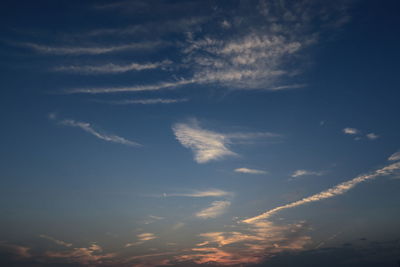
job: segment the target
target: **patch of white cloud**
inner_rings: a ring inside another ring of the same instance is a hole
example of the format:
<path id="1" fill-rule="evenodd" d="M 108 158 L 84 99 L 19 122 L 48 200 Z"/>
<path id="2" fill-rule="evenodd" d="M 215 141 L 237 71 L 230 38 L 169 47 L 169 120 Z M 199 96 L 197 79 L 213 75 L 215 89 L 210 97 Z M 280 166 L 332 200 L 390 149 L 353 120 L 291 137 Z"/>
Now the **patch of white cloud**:
<path id="1" fill-rule="evenodd" d="M 218 160 L 224 158 L 228 156 L 233 156 L 238 155 L 229 149 L 230 139 L 226 135 L 219 133 L 207 130 L 201 128 L 195 120 L 192 124 L 178 123 L 173 126 L 173 130 L 175 135 L 177 139 L 183 146 L 192 150 L 194 154 L 195 161 L 199 163 L 205 163 L 212 160 Z"/>
<path id="2" fill-rule="evenodd" d="M 266 219 L 278 212 L 287 209 L 299 206 L 313 202 L 315 202 L 334 197 L 345 193 L 353 188 L 360 183 L 370 180 L 374 179 L 380 176 L 387 176 L 393 174 L 400 169 L 400 161 L 382 168 L 375 171 L 370 174 L 362 175 L 358 176 L 351 180 L 346 182 L 341 183 L 327 190 L 323 191 L 319 193 L 285 205 L 277 207 L 273 209 L 267 211 L 257 216 L 243 220 L 242 222 L 247 223 L 252 223 L 256 222 L 260 220 Z"/>
<path id="3" fill-rule="evenodd" d="M 210 206 L 196 213 L 195 216 L 199 218 L 206 219 L 211 218 L 215 218 L 221 215 L 226 212 L 226 211 L 229 207 L 231 203 L 230 201 L 213 201 Z"/>
<path id="4" fill-rule="evenodd" d="M 312 171 L 301 169 L 299 170 L 297 170 L 292 173 L 291 177 L 296 178 L 296 177 L 305 176 L 320 176 L 324 175 L 324 172 L 321 171 L 317 172 L 319 171 Z"/>
<path id="5" fill-rule="evenodd" d="M 203 129 L 199 125 L 198 120 L 193 120 L 189 123 L 176 123 L 172 128 L 177 139 L 183 146 L 192 150 L 194 154 L 195 161 L 199 163 L 205 163 L 214 160 L 220 160 L 227 157 L 234 156 L 238 155 L 230 149 L 230 145 L 234 143 L 234 140 L 250 140 L 260 138 L 278 137 L 279 135 L 267 132 L 245 133 L 229 133 L 225 134 Z"/>
<path id="6" fill-rule="evenodd" d="M 343 133 L 350 135 L 355 135 L 359 133 L 360 132 L 359 130 L 355 128 L 350 128 L 348 127 L 343 129 Z"/>
<path id="7" fill-rule="evenodd" d="M 255 169 L 245 168 L 237 168 L 233 171 L 240 173 L 251 174 L 267 174 L 267 171 Z"/>

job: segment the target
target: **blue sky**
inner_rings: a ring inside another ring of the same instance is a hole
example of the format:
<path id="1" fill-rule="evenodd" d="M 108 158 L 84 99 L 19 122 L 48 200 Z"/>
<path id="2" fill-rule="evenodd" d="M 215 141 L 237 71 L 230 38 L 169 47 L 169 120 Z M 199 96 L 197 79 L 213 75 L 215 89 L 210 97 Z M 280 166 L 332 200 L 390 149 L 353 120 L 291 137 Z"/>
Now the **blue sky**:
<path id="1" fill-rule="evenodd" d="M 29 266 L 290 266 L 395 266 L 399 258 L 400 145 L 399 106 L 399 22 L 397 1 L 320 1 L 316 0 L 180 1 L 5 1 L 1 2 L 0 75 L 1 96 L 0 169 L 0 262 L 4 265 Z"/>

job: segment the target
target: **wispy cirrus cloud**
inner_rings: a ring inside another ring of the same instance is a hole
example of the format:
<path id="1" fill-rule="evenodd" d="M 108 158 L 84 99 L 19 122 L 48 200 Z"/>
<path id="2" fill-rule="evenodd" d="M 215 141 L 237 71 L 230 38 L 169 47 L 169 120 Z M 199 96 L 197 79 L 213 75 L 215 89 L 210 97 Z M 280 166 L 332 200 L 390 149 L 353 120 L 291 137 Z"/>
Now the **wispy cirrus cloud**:
<path id="1" fill-rule="evenodd" d="M 275 134 L 266 132 L 264 133 L 229 133 L 225 134 L 203 129 L 199 125 L 198 120 L 193 120 L 189 123 L 176 123 L 172 128 L 177 139 L 183 146 L 192 150 L 194 154 L 195 161 L 199 163 L 205 163 L 214 160 L 219 160 L 229 156 L 238 156 L 235 152 L 231 151 L 229 147 L 236 140 L 250 140 L 256 138 L 267 138 L 280 136 Z"/>
<path id="2" fill-rule="evenodd" d="M 151 63 L 132 63 L 123 65 L 110 63 L 106 64 L 98 65 L 77 65 L 61 66 L 54 68 L 54 71 L 61 72 L 66 72 L 82 74 L 90 75 L 107 74 L 115 74 L 128 72 L 133 71 L 138 71 L 156 69 L 164 69 L 173 62 L 165 59 L 164 61 Z"/>
<path id="3" fill-rule="evenodd" d="M 127 44 L 108 46 L 51 46 L 33 43 L 14 43 L 16 45 L 28 48 L 33 50 L 39 53 L 47 54 L 62 55 L 95 55 L 111 53 L 126 51 L 131 50 L 137 50 L 152 49 L 162 44 L 160 41 L 153 42 L 133 43 Z"/>
<path id="4" fill-rule="evenodd" d="M 241 222 L 248 223 L 252 223 L 256 222 L 260 220 L 266 219 L 278 212 L 282 210 L 291 208 L 303 205 L 308 203 L 320 201 L 325 199 L 334 197 L 345 193 L 353 188 L 360 183 L 370 180 L 374 179 L 380 176 L 387 176 L 393 174 L 400 169 L 400 161 L 377 170 L 369 174 L 363 175 L 358 176 L 346 182 L 341 183 L 327 190 L 323 191 L 319 193 L 288 204 L 277 207 L 267 211 L 257 216 L 246 219 Z"/>
<path id="5" fill-rule="evenodd" d="M 161 196 L 166 197 L 192 197 L 196 198 L 209 197 L 223 197 L 230 196 L 233 194 L 230 192 L 225 191 L 218 189 L 207 189 L 209 190 L 205 190 L 201 191 L 197 190 L 181 193 L 168 193 L 170 194 L 165 193 Z"/>
<path id="6" fill-rule="evenodd" d="M 73 245 L 70 243 L 68 243 L 64 241 L 56 239 L 50 236 L 46 235 L 42 235 L 44 234 L 40 235 L 40 237 L 51 241 L 55 243 L 56 244 L 67 247 L 71 247 Z"/>
<path id="7" fill-rule="evenodd" d="M 389 157 L 388 160 L 391 161 L 395 161 L 400 160 L 400 151 L 396 152 Z"/>
<path id="8" fill-rule="evenodd" d="M 137 237 L 138 241 L 131 243 L 127 243 L 125 246 L 126 248 L 143 244 L 144 242 L 152 240 L 158 238 L 155 234 L 151 233 L 140 233 L 142 234 L 138 234 Z"/>
<path id="9" fill-rule="evenodd" d="M 67 126 L 73 127 L 77 127 L 89 133 L 98 138 L 108 142 L 117 143 L 130 146 L 142 146 L 142 145 L 138 143 L 124 138 L 116 135 L 109 134 L 103 133 L 94 129 L 91 125 L 90 123 L 85 122 L 81 122 L 69 119 L 64 120 L 60 121 L 60 124 Z"/>
<path id="10" fill-rule="evenodd" d="M 221 215 L 226 212 L 226 211 L 229 207 L 231 203 L 230 201 L 213 201 L 210 206 L 196 213 L 195 216 L 199 218 L 206 219 L 211 218 L 215 218 Z"/>
<path id="11" fill-rule="evenodd" d="M 313 171 L 301 169 L 294 171 L 291 175 L 291 177 L 295 178 L 303 176 L 321 176 L 325 174 L 325 172 L 321 171 Z"/>
<path id="12" fill-rule="evenodd" d="M 175 99 L 169 98 L 150 98 L 146 99 L 128 99 L 112 101 L 100 100 L 93 100 L 100 103 L 105 103 L 115 105 L 125 105 L 140 104 L 144 105 L 161 104 L 173 104 L 177 103 L 186 102 L 190 100 L 187 98 L 179 98 Z"/>
<path id="13" fill-rule="evenodd" d="M 233 171 L 240 173 L 251 174 L 266 174 L 267 172 L 267 171 L 255 169 L 245 168 L 237 168 Z"/>
<path id="14" fill-rule="evenodd" d="M 219 133 L 203 129 L 201 129 L 196 121 L 192 122 L 194 123 L 188 124 L 182 123 L 178 123 L 173 126 L 173 130 L 175 135 L 177 139 L 183 146 L 192 150 L 194 154 L 195 161 L 199 163 L 205 163 L 212 160 L 216 160 L 221 159 L 228 156 L 233 156 L 238 155 L 230 150 L 228 146 L 230 142 L 230 140 L 226 135 Z"/>
<path id="15" fill-rule="evenodd" d="M 276 91 L 305 87 L 306 85 L 299 81 L 298 77 L 302 72 L 303 62 L 300 60 L 319 39 L 319 35 L 328 30 L 335 30 L 348 21 L 347 6 L 343 1 L 337 1 L 321 6 L 315 1 L 299 1 L 294 4 L 287 1 L 276 1 L 266 2 L 260 1 L 254 8 L 241 10 L 238 6 L 234 9 L 228 8 L 224 9 L 225 17 L 222 22 L 220 16 L 186 17 L 163 23 L 153 22 L 142 25 L 132 25 L 124 28 L 104 29 L 95 29 L 86 36 L 128 36 L 134 34 L 156 34 L 161 40 L 166 33 L 178 32 L 184 40 L 175 45 L 179 59 L 176 63 L 185 71 L 172 73 L 174 77 L 179 77 L 179 81 L 159 81 L 144 85 L 135 84 L 131 86 L 99 88 L 72 88 L 67 92 L 72 93 L 100 94 L 152 90 L 162 90 L 176 88 L 191 84 L 202 85 L 212 85 L 232 89 L 252 89 Z M 194 7 L 196 9 L 197 3 L 190 3 Z"/>
<path id="16" fill-rule="evenodd" d="M 103 87 L 83 88 L 79 88 L 69 89 L 64 91 L 65 94 L 77 94 L 81 93 L 90 94 L 99 94 L 116 93 L 131 92 L 152 91 L 156 91 L 170 88 L 174 88 L 186 85 L 194 84 L 196 82 L 193 80 L 180 79 L 175 81 L 167 82 L 162 82 L 154 84 L 143 85 L 139 85 L 127 87 Z"/>
<path id="17" fill-rule="evenodd" d="M 56 121 L 62 125 L 66 126 L 79 128 L 88 133 L 102 140 L 109 142 L 122 144 L 124 145 L 137 147 L 138 146 L 142 146 L 142 145 L 138 143 L 119 136 L 111 134 L 108 134 L 94 129 L 94 128 L 90 123 L 77 121 L 70 119 L 65 119 L 61 120 Z M 50 115 L 49 113 L 49 118 L 53 120 L 57 120 L 57 116 L 53 113 L 51 113 Z"/>

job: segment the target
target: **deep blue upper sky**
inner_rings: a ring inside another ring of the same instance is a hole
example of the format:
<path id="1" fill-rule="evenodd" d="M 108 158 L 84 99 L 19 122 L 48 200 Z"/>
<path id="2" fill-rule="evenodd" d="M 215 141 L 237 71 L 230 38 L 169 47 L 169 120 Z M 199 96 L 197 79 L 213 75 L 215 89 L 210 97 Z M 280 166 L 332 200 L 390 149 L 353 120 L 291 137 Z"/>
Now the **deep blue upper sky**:
<path id="1" fill-rule="evenodd" d="M 23 266 L 198 266 L 202 265 L 317 266 L 395 266 L 399 258 L 400 144 L 399 103 L 400 22 L 398 1 L 321 1 L 317 0 L 178 1 L 2 1 L 0 5 L 0 120 L 0 264 Z"/>

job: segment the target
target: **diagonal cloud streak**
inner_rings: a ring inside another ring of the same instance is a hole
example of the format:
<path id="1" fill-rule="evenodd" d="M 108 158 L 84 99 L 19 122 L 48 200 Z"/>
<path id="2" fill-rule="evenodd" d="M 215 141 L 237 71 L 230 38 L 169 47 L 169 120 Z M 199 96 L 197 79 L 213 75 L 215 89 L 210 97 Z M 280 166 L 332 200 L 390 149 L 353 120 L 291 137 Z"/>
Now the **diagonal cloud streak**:
<path id="1" fill-rule="evenodd" d="M 60 121 L 60 124 L 67 126 L 73 127 L 77 127 L 91 134 L 96 137 L 105 141 L 131 146 L 141 146 L 141 144 L 126 139 L 122 137 L 116 135 L 112 135 L 104 133 L 97 131 L 92 127 L 90 123 L 85 122 L 81 122 L 69 119 L 64 120 Z"/>
<path id="2" fill-rule="evenodd" d="M 257 216 L 242 220 L 242 222 L 247 223 L 253 223 L 263 219 L 266 219 L 278 212 L 282 210 L 291 208 L 303 205 L 308 203 L 320 201 L 324 199 L 331 198 L 345 193 L 356 186 L 358 184 L 370 180 L 374 179 L 380 176 L 387 176 L 392 174 L 396 171 L 400 169 L 400 161 L 377 170 L 370 174 L 361 175 L 349 181 L 341 183 L 327 190 L 323 191 L 319 193 L 285 205 L 281 206 L 275 208 L 265 212 Z"/>

